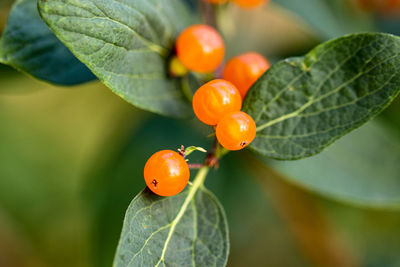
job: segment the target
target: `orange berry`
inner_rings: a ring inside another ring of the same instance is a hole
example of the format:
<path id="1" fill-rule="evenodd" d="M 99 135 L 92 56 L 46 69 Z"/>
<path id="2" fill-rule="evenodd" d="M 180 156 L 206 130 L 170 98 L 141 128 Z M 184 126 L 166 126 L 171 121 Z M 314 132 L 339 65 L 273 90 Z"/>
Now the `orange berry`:
<path id="1" fill-rule="evenodd" d="M 233 2 L 241 7 L 246 8 L 252 8 L 257 7 L 264 3 L 265 2 L 269 2 L 269 0 L 232 0 Z"/>
<path id="2" fill-rule="evenodd" d="M 249 89 L 270 66 L 269 61 L 260 54 L 254 52 L 250 52 L 238 56 L 233 58 L 229 60 L 225 67 L 223 74 L 223 78 L 233 83 L 237 87 L 240 92 L 243 99 L 244 99 Z"/>
<path id="3" fill-rule="evenodd" d="M 240 111 L 242 104 L 242 100 L 239 92 L 235 86 L 231 83 L 227 81 L 221 79 L 217 79 L 209 82 L 200 87 L 196 92 L 193 97 L 193 108 L 194 112 L 199 120 L 208 125 L 217 125 L 221 118 L 225 115 L 231 112 L 236 111 Z"/>
<path id="4" fill-rule="evenodd" d="M 171 150 L 162 150 L 152 155 L 146 163 L 144 170 L 144 177 L 148 188 L 156 194 L 162 196 L 171 196 L 180 193 L 186 186 L 189 180 L 190 172 L 188 165 L 184 158 L 179 154 Z"/>
<path id="5" fill-rule="evenodd" d="M 225 148 L 229 150 L 238 150 L 242 149 L 251 143 L 254 139 L 256 135 L 256 125 L 253 119 L 247 114 L 243 112 L 233 112 L 223 117 L 218 124 L 216 128 L 216 136 L 220 144 Z"/>
<path id="6" fill-rule="evenodd" d="M 227 2 L 229 0 L 205 0 L 203 1 L 208 2 L 214 4 L 219 4 Z"/>
<path id="7" fill-rule="evenodd" d="M 222 63 L 225 52 L 225 46 L 223 40 L 217 31 L 211 27 L 206 25 L 194 25 L 185 29 L 179 36 L 176 43 L 176 51 L 179 59 L 188 69 L 196 72 L 205 73 L 212 72 Z"/>

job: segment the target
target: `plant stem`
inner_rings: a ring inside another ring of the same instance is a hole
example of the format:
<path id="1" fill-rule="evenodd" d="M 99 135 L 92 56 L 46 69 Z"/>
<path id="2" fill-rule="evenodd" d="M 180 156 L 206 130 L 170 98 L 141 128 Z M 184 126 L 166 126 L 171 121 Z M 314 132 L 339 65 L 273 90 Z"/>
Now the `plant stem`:
<path id="1" fill-rule="evenodd" d="M 222 147 L 219 143 L 215 137 L 214 141 L 213 146 L 210 152 L 207 156 L 204 164 L 210 167 L 214 167 L 217 169 L 219 165 L 219 161 L 222 157 L 228 153 L 230 151 Z"/>
<path id="2" fill-rule="evenodd" d="M 193 181 L 193 185 L 191 189 L 190 188 L 189 196 L 194 195 L 197 191 L 199 187 L 203 185 L 206 177 L 210 169 L 208 166 L 203 166 L 198 172 L 196 175 L 196 176 Z"/>
<path id="3" fill-rule="evenodd" d="M 183 93 L 190 103 L 191 101 L 192 103 L 193 95 L 193 94 L 191 90 L 189 82 L 189 78 L 187 74 L 186 76 L 182 77 L 181 82 L 182 89 Z"/>
<path id="4" fill-rule="evenodd" d="M 217 27 L 217 24 L 215 10 L 213 5 L 204 1 L 200 0 L 199 1 L 199 8 L 205 22 L 207 24 L 215 28 Z"/>

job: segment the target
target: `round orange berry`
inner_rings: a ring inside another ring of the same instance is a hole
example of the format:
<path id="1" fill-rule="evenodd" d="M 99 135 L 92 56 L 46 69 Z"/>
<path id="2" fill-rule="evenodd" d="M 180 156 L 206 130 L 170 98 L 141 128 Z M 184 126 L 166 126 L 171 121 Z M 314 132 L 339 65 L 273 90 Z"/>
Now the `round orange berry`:
<path id="1" fill-rule="evenodd" d="M 176 43 L 176 50 L 179 60 L 190 70 L 201 73 L 206 73 L 214 71 L 222 62 L 225 54 L 225 46 L 223 40 L 217 31 L 212 27 L 205 25 L 193 25 L 184 30 L 179 36 Z"/>
<path id="2" fill-rule="evenodd" d="M 256 135 L 256 125 L 253 119 L 247 114 L 243 112 L 233 112 L 223 117 L 218 124 L 216 128 L 216 136 L 220 144 L 225 148 L 229 150 L 238 150 L 242 149 L 251 143 L 254 139 Z"/>
<path id="3" fill-rule="evenodd" d="M 239 92 L 235 86 L 231 83 L 227 81 L 221 79 L 217 79 L 209 82 L 200 87 L 196 92 L 193 97 L 193 108 L 194 112 L 199 120 L 208 125 L 217 125 L 221 118 L 225 115 L 231 112 L 236 111 L 240 111 L 242 104 L 242 100 Z"/>
<path id="4" fill-rule="evenodd" d="M 233 2 L 241 7 L 246 8 L 252 8 L 257 7 L 264 3 L 270 1 L 268 0 L 232 0 Z"/>
<path id="5" fill-rule="evenodd" d="M 229 60 L 224 69 L 223 78 L 233 83 L 237 87 L 240 92 L 243 99 L 244 99 L 249 89 L 270 66 L 270 65 L 266 58 L 261 55 L 261 54 L 253 52 L 249 52 L 238 56 L 233 58 Z"/>
<path id="6" fill-rule="evenodd" d="M 184 158 L 179 154 L 171 150 L 162 150 L 152 155 L 146 163 L 144 170 L 144 177 L 148 188 L 156 194 L 162 196 L 171 196 L 180 193 L 186 186 L 189 180 L 190 172 L 188 165 Z"/>

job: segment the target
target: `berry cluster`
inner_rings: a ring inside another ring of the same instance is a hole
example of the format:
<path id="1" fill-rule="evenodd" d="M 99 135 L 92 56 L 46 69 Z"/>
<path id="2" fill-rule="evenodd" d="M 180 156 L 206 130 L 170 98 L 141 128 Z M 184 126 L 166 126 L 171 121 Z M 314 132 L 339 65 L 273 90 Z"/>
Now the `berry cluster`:
<path id="1" fill-rule="evenodd" d="M 206 124 L 214 127 L 217 140 L 221 146 L 228 150 L 239 150 L 244 148 L 252 142 L 256 135 L 256 125 L 253 119 L 247 114 L 241 111 L 242 102 L 250 88 L 269 67 L 269 62 L 260 54 L 253 52 L 249 52 L 230 59 L 226 64 L 223 70 L 222 79 L 214 79 L 201 86 L 195 93 L 192 100 L 193 110 L 198 119 Z M 176 57 L 172 58 L 170 65 L 171 74 L 175 76 L 184 76 L 189 71 L 201 73 L 212 73 L 222 64 L 225 54 L 225 44 L 219 33 L 213 27 L 198 24 L 188 27 L 178 37 L 176 43 Z M 147 161 L 144 171 L 144 175 L 147 186 L 155 193 L 161 196 L 169 196 L 177 194 L 185 188 L 189 180 L 190 173 L 188 163 L 186 162 L 184 150 L 179 153 L 169 150 L 164 150 L 156 153 Z M 264 1 L 248 0 L 231 0 L 236 3 L 249 6 Z M 213 3 L 220 3 L 226 1 L 206 0 Z M 206 163 L 210 167 L 215 165 Z"/>
<path id="2" fill-rule="evenodd" d="M 228 150 L 238 150 L 242 149 L 252 142 L 256 135 L 256 125 L 253 119 L 247 114 L 240 111 L 242 104 L 242 99 L 239 91 L 233 84 L 225 80 L 217 79 L 207 83 L 198 89 L 194 95 L 193 100 L 193 110 L 199 120 L 208 125 L 216 126 L 216 136 L 220 144 Z"/>
<path id="3" fill-rule="evenodd" d="M 241 7 L 246 8 L 252 8 L 257 7 L 266 2 L 269 0 L 203 0 L 205 1 L 214 4 L 221 4 L 230 1 L 236 4 Z"/>
<path id="4" fill-rule="evenodd" d="M 217 139 L 222 146 L 229 150 L 239 150 L 245 147 L 252 142 L 256 134 L 256 126 L 254 120 L 244 112 L 240 112 L 242 106 L 242 102 L 253 83 L 270 67 L 268 62 L 262 55 L 252 52 L 243 54 L 229 60 L 224 69 L 223 74 L 223 79 L 218 79 L 210 81 L 199 88 L 194 95 L 193 100 L 193 110 L 199 120 L 208 125 L 215 126 Z M 207 72 L 214 71 L 223 61 L 225 48 L 223 40 L 216 30 L 209 26 L 205 25 L 194 25 L 184 30 L 180 35 L 177 40 L 176 46 L 177 56 L 184 66 L 190 70 L 200 72 Z"/>

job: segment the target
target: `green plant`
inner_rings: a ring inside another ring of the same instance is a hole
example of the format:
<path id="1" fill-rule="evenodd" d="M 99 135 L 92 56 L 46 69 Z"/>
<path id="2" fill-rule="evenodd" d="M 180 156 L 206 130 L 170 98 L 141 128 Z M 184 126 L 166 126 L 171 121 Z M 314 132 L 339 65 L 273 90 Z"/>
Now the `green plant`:
<path id="1" fill-rule="evenodd" d="M 171 77 L 169 68 L 175 42 L 180 32 L 189 26 L 199 22 L 197 11 L 191 11 L 181 0 L 120 0 L 116 1 L 84 0 L 39 0 L 38 4 L 41 17 L 53 31 L 55 36 L 49 30 L 37 14 L 36 0 L 21 0 L 16 2 L 0 43 L 0 61 L 40 79 L 59 84 L 76 84 L 93 79 L 91 72 L 114 92 L 137 107 L 166 116 L 185 117 L 192 113 L 190 98 L 192 91 L 199 88 L 188 81 L 195 80 L 194 84 L 202 84 L 211 78 L 204 75 L 189 73 L 181 77 Z M 257 128 L 257 135 L 249 147 L 270 159 L 293 160 L 305 158 L 319 153 L 336 140 L 370 120 L 390 104 L 400 91 L 399 63 L 400 38 L 392 35 L 379 33 L 362 33 L 349 35 L 321 44 L 303 57 L 286 59 L 274 64 L 250 89 L 244 101 L 243 110 L 254 118 Z M 192 182 L 182 193 L 171 197 L 159 197 L 145 189 L 136 197 L 128 208 L 114 264 L 118 266 L 214 266 L 226 266 L 229 247 L 228 227 L 223 209 L 213 194 L 205 188 L 204 182 L 210 169 L 217 166 L 221 158 L 227 151 L 216 144 L 211 150 Z M 274 161 L 271 166 L 291 174 L 299 170 L 298 164 Z M 396 195 L 388 201 L 393 205 L 399 205 Z M 297 179 L 301 182 L 310 184 L 305 175 Z M 325 188 L 328 194 L 335 194 L 334 189 Z M 362 196 L 355 201 L 366 198 L 370 200 L 367 196 Z"/>

